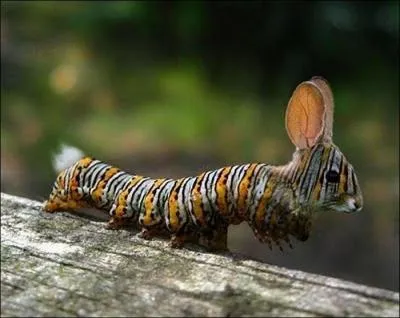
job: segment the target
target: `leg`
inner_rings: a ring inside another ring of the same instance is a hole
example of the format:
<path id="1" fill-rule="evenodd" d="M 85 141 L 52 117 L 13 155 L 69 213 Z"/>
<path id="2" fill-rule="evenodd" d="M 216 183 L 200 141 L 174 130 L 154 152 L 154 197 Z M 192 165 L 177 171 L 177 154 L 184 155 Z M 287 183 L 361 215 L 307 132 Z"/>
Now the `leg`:
<path id="1" fill-rule="evenodd" d="M 139 237 L 146 240 L 151 240 L 155 235 L 156 237 L 158 233 L 159 235 L 159 230 L 154 228 L 145 228 L 143 227 L 141 231 L 138 235 L 138 237 Z"/>
<path id="2" fill-rule="evenodd" d="M 181 248 L 183 247 L 185 242 L 190 241 L 190 240 L 192 237 L 192 236 L 187 234 L 181 233 L 171 234 L 170 244 L 169 244 L 171 248 Z"/>
<path id="3" fill-rule="evenodd" d="M 112 230 L 116 230 L 124 227 L 128 225 L 130 221 L 133 221 L 129 218 L 121 218 L 111 217 L 107 224 L 106 225 L 106 229 Z"/>
<path id="4" fill-rule="evenodd" d="M 149 226 L 141 226 L 141 231 L 138 235 L 138 237 L 148 240 L 152 240 L 151 239 L 156 236 L 165 237 L 169 237 L 170 235 L 169 231 L 168 231 L 163 222 L 159 222 L 161 223 L 151 225 Z"/>
<path id="5" fill-rule="evenodd" d="M 214 251 L 212 252 L 218 251 L 220 252 L 229 251 L 227 246 L 228 224 L 226 223 L 221 223 L 216 229 L 206 230 L 201 232 L 199 240 L 199 244 L 205 247 L 209 251 Z"/>
<path id="6" fill-rule="evenodd" d="M 262 243 L 267 243 L 270 250 L 272 250 L 272 243 L 270 238 L 269 235 L 268 230 L 267 232 L 262 234 L 253 224 L 249 224 L 253 232 L 255 237 Z"/>

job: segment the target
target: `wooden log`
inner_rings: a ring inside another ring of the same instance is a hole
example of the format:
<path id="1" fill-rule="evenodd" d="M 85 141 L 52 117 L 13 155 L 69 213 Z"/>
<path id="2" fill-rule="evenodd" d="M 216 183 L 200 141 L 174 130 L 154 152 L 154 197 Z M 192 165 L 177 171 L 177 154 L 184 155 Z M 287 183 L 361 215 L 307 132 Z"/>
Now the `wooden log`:
<path id="1" fill-rule="evenodd" d="M 247 259 L 240 255 L 231 253 L 213 254 L 194 247 L 177 250 L 169 248 L 167 241 L 160 239 L 146 241 L 136 237 L 136 233 L 125 230 L 111 231 L 104 228 L 104 222 L 98 222 L 67 213 L 46 214 L 41 211 L 41 203 L 1 193 L 1 317 L 12 316 L 296 316 L 399 316 L 399 293 L 365 286 L 333 278 L 282 268 Z"/>

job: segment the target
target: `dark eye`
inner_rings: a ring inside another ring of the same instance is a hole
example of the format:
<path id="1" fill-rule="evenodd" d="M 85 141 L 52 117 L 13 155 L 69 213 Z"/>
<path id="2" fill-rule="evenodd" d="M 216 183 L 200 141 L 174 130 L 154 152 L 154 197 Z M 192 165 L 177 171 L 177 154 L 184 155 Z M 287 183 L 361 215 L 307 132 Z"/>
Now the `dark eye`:
<path id="1" fill-rule="evenodd" d="M 340 179 L 340 177 L 338 173 L 339 172 L 333 171 L 335 170 L 332 170 L 328 171 L 328 172 L 326 176 L 326 180 L 329 182 L 334 183 L 338 183 Z"/>

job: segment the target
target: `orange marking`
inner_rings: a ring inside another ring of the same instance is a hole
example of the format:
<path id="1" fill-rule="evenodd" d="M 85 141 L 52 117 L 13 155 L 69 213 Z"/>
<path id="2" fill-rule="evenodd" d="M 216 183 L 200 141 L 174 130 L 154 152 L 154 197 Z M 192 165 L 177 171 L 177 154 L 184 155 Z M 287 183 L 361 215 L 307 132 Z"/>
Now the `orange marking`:
<path id="1" fill-rule="evenodd" d="M 129 185 L 127 190 L 129 190 L 137 184 L 140 180 L 144 178 L 143 176 L 133 176 L 130 181 L 130 185 Z"/>
<path id="2" fill-rule="evenodd" d="M 95 189 L 92 194 L 92 199 L 97 202 L 99 202 L 104 193 L 104 188 L 108 180 L 109 182 L 110 178 L 120 171 L 121 170 L 115 167 L 110 167 L 106 172 L 102 180 L 98 183 L 96 188 Z"/>
<path id="3" fill-rule="evenodd" d="M 257 166 L 257 164 L 251 164 L 249 168 L 247 170 L 239 185 L 239 198 L 238 205 L 239 213 L 244 213 L 246 206 L 245 206 L 248 193 L 248 187 L 253 176 L 254 171 Z"/>
<path id="4" fill-rule="evenodd" d="M 204 217 L 204 212 L 202 208 L 202 196 L 200 187 L 206 173 L 204 171 L 199 177 L 192 190 L 192 195 L 191 200 L 192 198 L 193 211 L 197 221 L 204 226 L 205 222 Z"/>
<path id="5" fill-rule="evenodd" d="M 168 214 L 170 223 L 170 227 L 172 231 L 174 231 L 178 230 L 180 225 L 179 218 L 177 217 L 178 207 L 178 192 L 177 190 L 185 179 L 186 178 L 183 178 L 178 180 L 173 190 L 170 195 L 169 200 L 169 207 Z"/>
<path id="6" fill-rule="evenodd" d="M 116 219 L 118 218 L 122 218 L 125 214 L 124 208 L 126 205 L 125 203 L 124 206 L 118 205 L 115 210 L 115 214 L 114 218 Z"/>
<path id="7" fill-rule="evenodd" d="M 133 176 L 130 181 L 129 187 L 120 193 L 117 199 L 118 204 L 115 211 L 115 216 L 117 217 L 121 217 L 125 214 L 123 210 L 127 205 L 127 198 L 131 190 L 143 177 L 141 176 Z"/>
<path id="8" fill-rule="evenodd" d="M 271 179 L 267 181 L 267 184 L 264 193 L 257 208 L 256 213 L 255 220 L 256 218 L 256 225 L 261 226 L 264 221 L 265 216 L 266 212 L 266 208 L 272 196 L 274 188 L 275 188 L 276 184 L 275 180 Z"/>
<path id="9" fill-rule="evenodd" d="M 60 185 L 61 188 L 64 188 L 65 186 L 65 171 L 64 171 L 60 173 L 57 179 L 57 181 Z"/>
<path id="10" fill-rule="evenodd" d="M 153 185 L 149 190 L 144 199 L 145 211 L 145 213 L 143 219 L 143 224 L 146 225 L 150 225 L 153 223 L 153 219 L 151 218 L 151 214 L 153 210 L 154 204 L 156 203 L 154 200 L 154 193 L 156 189 L 162 185 L 165 180 L 166 179 L 157 179 Z"/>
<path id="11" fill-rule="evenodd" d="M 84 168 L 87 168 L 94 159 L 90 157 L 86 157 L 82 158 L 79 162 L 81 162 L 78 164 Z"/>
<path id="12" fill-rule="evenodd" d="M 227 186 L 226 182 L 229 174 L 232 168 L 233 167 L 225 167 L 222 172 L 220 177 L 217 181 L 216 183 L 217 203 L 219 210 L 222 215 L 224 215 L 228 212 L 227 205 L 226 196 L 227 190 Z"/>
<path id="13" fill-rule="evenodd" d="M 70 186 L 71 190 L 72 188 L 76 188 L 78 187 L 78 183 L 76 179 L 76 177 L 79 173 L 79 171 L 76 166 L 75 168 L 70 178 L 71 178 L 70 181 Z"/>

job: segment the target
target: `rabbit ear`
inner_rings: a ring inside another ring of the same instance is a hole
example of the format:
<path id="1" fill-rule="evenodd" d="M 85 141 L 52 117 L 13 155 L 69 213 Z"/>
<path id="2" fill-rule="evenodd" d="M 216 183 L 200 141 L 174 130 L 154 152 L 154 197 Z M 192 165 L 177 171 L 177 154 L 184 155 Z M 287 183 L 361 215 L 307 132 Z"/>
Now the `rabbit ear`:
<path id="1" fill-rule="evenodd" d="M 309 81 L 303 82 L 297 86 L 288 104 L 286 112 L 286 129 L 290 139 L 296 147 L 300 149 L 309 148 L 313 146 L 318 142 L 331 142 L 332 135 L 333 113 L 333 100 L 332 93 L 327 82 L 322 77 L 314 77 Z"/>
<path id="2" fill-rule="evenodd" d="M 324 116 L 325 122 L 323 132 L 323 141 L 328 143 L 332 142 L 333 128 L 333 121 L 334 105 L 333 94 L 327 80 L 322 77 L 318 76 L 311 77 L 311 82 L 315 83 L 315 84 L 320 90 L 323 96 L 324 101 L 325 113 L 325 118 Z"/>

